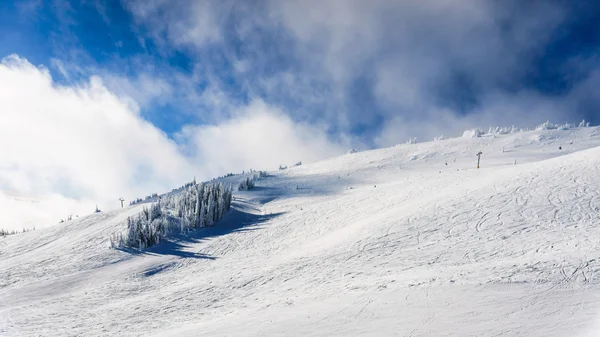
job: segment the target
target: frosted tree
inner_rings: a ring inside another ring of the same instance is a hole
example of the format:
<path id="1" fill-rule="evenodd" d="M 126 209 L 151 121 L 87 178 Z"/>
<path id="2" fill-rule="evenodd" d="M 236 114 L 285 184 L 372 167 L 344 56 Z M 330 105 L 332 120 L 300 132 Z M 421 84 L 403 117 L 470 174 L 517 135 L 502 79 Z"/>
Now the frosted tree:
<path id="1" fill-rule="evenodd" d="M 207 211 L 205 220 L 205 224 L 208 228 L 209 227 L 213 226 L 213 222 L 214 218 L 213 219 L 214 209 L 214 204 L 212 196 L 212 186 L 211 185 L 207 192 Z"/>
<path id="2" fill-rule="evenodd" d="M 226 212 L 230 209 L 232 196 L 232 187 L 226 187 L 221 183 L 214 183 L 210 184 L 190 184 L 184 187 L 180 192 L 175 194 L 171 193 L 163 196 L 148 208 L 144 208 L 137 216 L 127 217 L 125 233 L 118 233 L 111 236 L 110 241 L 111 247 L 125 247 L 143 249 L 157 244 L 165 237 L 177 230 L 182 232 L 196 228 L 214 225 L 223 218 Z"/>
<path id="3" fill-rule="evenodd" d="M 195 209 L 196 217 L 196 221 L 197 219 L 196 227 L 203 227 L 203 217 L 204 209 L 202 201 L 203 201 L 204 197 L 204 184 L 197 185 L 196 211 Z"/>
<path id="4" fill-rule="evenodd" d="M 217 187 L 216 193 L 217 207 L 217 218 L 220 219 L 223 217 L 224 213 L 224 188 L 221 182 Z"/>
<path id="5" fill-rule="evenodd" d="M 240 191 L 249 190 L 255 187 L 254 179 L 253 178 L 247 177 L 246 179 L 239 184 L 238 189 Z"/>

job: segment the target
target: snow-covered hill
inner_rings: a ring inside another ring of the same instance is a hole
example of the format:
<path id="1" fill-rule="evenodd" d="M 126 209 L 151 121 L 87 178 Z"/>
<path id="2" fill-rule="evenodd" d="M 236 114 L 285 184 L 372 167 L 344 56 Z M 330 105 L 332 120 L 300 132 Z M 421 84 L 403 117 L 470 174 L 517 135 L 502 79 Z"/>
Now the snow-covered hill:
<path id="1" fill-rule="evenodd" d="M 49 228 L 0 238 L 0 336 L 147 336 L 289 336 L 389 336 L 600 336 L 600 245 L 600 127 L 563 130 L 542 130 L 473 138 L 458 138 L 348 154 L 318 163 L 270 173 L 270 177 L 259 180 L 254 190 L 235 193 L 234 210 L 216 227 L 198 230 L 137 254 L 107 248 L 109 236 L 123 228 L 126 217 L 140 212 L 143 204 L 111 212 L 95 214 Z M 480 170 L 475 154 L 482 150 Z M 241 177 L 228 177 L 226 181 L 234 183 Z"/>

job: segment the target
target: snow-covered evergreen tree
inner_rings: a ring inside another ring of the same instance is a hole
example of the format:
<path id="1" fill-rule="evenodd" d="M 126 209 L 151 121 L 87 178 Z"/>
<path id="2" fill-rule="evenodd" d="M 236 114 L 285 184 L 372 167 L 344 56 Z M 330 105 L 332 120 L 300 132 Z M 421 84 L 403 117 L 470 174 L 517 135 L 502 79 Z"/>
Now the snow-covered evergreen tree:
<path id="1" fill-rule="evenodd" d="M 139 249 L 143 249 L 157 244 L 165 237 L 177 231 L 181 232 L 207 226 L 212 226 L 222 219 L 230 208 L 232 196 L 232 189 L 220 183 L 213 183 L 209 184 L 191 184 L 184 187 L 182 191 L 176 194 L 171 193 L 164 195 L 148 208 L 144 208 L 137 216 L 128 217 L 126 221 L 127 227 L 125 233 L 118 233 L 111 236 L 110 243 L 113 248 L 125 247 Z"/>
<path id="2" fill-rule="evenodd" d="M 208 189 L 207 198 L 207 211 L 205 220 L 205 224 L 208 228 L 214 225 L 214 212 L 213 189 L 214 185 L 213 185 Z"/>
<path id="3" fill-rule="evenodd" d="M 239 184 L 238 189 L 240 191 L 249 190 L 253 188 L 254 188 L 255 184 L 254 182 L 254 178 L 247 177 L 246 179 Z"/>
<path id="4" fill-rule="evenodd" d="M 195 206 L 196 221 L 195 226 L 198 227 L 203 227 L 203 215 L 204 209 L 203 205 L 204 193 L 204 184 L 201 184 L 197 186 L 197 187 L 196 208 Z"/>

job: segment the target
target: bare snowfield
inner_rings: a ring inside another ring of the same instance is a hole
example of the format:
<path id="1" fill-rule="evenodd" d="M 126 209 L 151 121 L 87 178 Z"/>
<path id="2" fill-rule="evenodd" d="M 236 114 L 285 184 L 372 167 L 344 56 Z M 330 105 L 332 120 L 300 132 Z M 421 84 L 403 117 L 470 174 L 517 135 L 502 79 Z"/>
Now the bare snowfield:
<path id="1" fill-rule="evenodd" d="M 563 130 L 543 130 L 474 138 L 457 138 L 348 154 L 322 162 L 290 168 L 258 181 L 255 190 L 235 193 L 234 209 L 215 227 L 194 231 L 141 253 L 109 249 L 108 236 L 124 228 L 125 217 L 138 213 L 143 205 L 81 217 L 70 222 L 22 234 L 0 238 L 0 336 L 459 336 L 600 336 L 600 154 L 600 127 Z M 481 169 L 477 169 L 475 153 L 482 150 Z M 235 183 L 240 177 L 225 178 Z"/>

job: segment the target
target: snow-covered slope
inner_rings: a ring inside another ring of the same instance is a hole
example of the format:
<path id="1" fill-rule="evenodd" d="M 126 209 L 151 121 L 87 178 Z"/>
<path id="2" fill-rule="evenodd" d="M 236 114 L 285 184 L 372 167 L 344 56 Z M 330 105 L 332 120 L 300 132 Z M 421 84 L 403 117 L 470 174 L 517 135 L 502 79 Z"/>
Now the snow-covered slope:
<path id="1" fill-rule="evenodd" d="M 349 154 L 318 163 L 275 172 L 270 177 L 259 180 L 254 191 L 237 192 L 233 210 L 218 227 L 202 229 L 139 254 L 108 249 L 108 236 L 122 228 L 124 218 L 140 211 L 143 205 L 83 217 L 61 225 L 0 239 L 0 336 L 142 335 L 203 336 L 293 335 L 304 336 L 391 335 L 412 336 L 600 336 L 600 246 L 600 128 L 593 127 L 568 130 L 545 130 L 476 138 L 459 138 Z M 483 151 L 479 170 L 475 154 Z"/>

